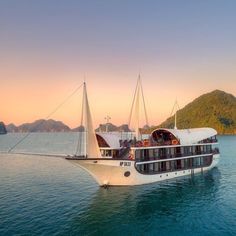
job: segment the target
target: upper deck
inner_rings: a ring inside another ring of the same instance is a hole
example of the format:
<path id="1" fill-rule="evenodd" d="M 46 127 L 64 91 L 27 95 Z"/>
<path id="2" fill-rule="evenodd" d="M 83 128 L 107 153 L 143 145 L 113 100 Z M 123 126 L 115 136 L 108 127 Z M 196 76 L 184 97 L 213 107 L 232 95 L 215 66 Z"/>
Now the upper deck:
<path id="1" fill-rule="evenodd" d="M 153 131 L 149 136 L 142 140 L 136 140 L 135 138 L 122 140 L 117 134 L 109 133 L 97 133 L 97 138 L 101 153 L 103 157 L 123 158 L 127 158 L 130 156 L 136 156 L 135 150 L 145 150 L 147 149 L 152 150 L 164 148 L 165 149 L 185 147 L 196 146 L 203 146 L 215 144 L 217 143 L 216 134 L 216 130 L 209 128 L 202 128 L 198 129 L 178 130 L 162 129 L 158 129 Z"/>

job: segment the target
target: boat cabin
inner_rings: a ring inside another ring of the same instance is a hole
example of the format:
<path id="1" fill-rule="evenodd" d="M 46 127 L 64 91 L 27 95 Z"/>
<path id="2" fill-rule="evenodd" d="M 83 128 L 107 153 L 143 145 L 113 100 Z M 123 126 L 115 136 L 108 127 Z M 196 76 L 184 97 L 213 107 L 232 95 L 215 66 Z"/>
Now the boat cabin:
<path id="1" fill-rule="evenodd" d="M 120 157 L 123 150 L 123 149 L 120 144 L 120 140 L 118 135 L 111 133 L 96 133 L 96 137 L 98 142 L 98 144 L 101 154 L 103 158 L 110 157 L 114 158 L 118 158 Z"/>
<path id="2" fill-rule="evenodd" d="M 174 171 L 179 170 L 185 170 L 195 168 L 200 168 L 210 166 L 212 162 L 213 155 L 219 153 L 218 148 L 212 146 L 212 144 L 217 144 L 216 133 L 215 129 L 205 128 L 199 129 L 177 130 L 159 129 L 153 131 L 151 136 L 157 145 L 153 146 L 145 147 L 135 147 L 131 148 L 132 155 L 135 157 L 137 171 L 143 174 L 151 174 Z"/>

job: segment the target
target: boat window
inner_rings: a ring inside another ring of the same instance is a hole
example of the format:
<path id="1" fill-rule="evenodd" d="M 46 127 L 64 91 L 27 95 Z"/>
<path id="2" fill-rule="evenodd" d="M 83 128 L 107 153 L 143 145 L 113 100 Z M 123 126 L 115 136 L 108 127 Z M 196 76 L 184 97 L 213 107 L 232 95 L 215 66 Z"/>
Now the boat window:
<path id="1" fill-rule="evenodd" d="M 165 158 L 166 156 L 166 149 L 164 148 L 160 148 L 159 150 L 159 154 L 160 158 Z"/>
<path id="2" fill-rule="evenodd" d="M 136 160 L 141 160 L 141 151 L 140 150 L 136 150 L 135 152 L 135 156 Z"/>
<path id="3" fill-rule="evenodd" d="M 213 152 L 212 147 L 211 145 L 198 145 L 196 146 L 188 146 L 178 147 L 180 146 L 175 147 L 161 148 L 163 147 L 150 149 L 151 148 L 145 149 L 139 149 L 135 151 L 135 157 L 137 161 L 148 161 L 153 160 L 168 159 L 172 158 L 189 156 L 196 155 L 206 154 L 210 154 Z"/>
<path id="4" fill-rule="evenodd" d="M 181 151 L 180 147 L 176 147 L 175 150 L 176 154 L 175 152 L 176 157 L 180 157 L 181 155 Z"/>
<path id="5" fill-rule="evenodd" d="M 167 161 L 166 164 L 166 171 L 170 171 L 171 169 L 171 165 L 170 161 Z"/>
<path id="6" fill-rule="evenodd" d="M 207 153 L 211 153 L 212 151 L 212 146 L 210 145 L 206 145 L 206 151 Z"/>
<path id="7" fill-rule="evenodd" d="M 154 157 L 158 157 L 159 155 L 158 156 L 159 152 L 158 149 L 154 149 L 153 152 L 154 150 Z"/>
<path id="8" fill-rule="evenodd" d="M 171 157 L 174 157 L 175 151 L 175 149 L 174 148 L 170 148 L 171 152 Z"/>
<path id="9" fill-rule="evenodd" d="M 211 154 L 208 156 L 204 156 L 191 158 L 187 158 L 178 160 L 168 161 L 162 161 L 160 162 L 140 164 L 136 166 L 137 171 L 141 173 L 142 174 L 156 174 L 166 172 L 184 170 L 188 169 L 206 167 L 211 165 L 213 159 Z"/>
<path id="10" fill-rule="evenodd" d="M 149 164 L 149 172 L 154 172 L 154 163 L 150 163 L 152 164 Z"/>
<path id="11" fill-rule="evenodd" d="M 154 150 L 153 149 L 149 149 L 149 158 L 154 159 Z"/>
<path id="12" fill-rule="evenodd" d="M 146 149 L 141 150 L 143 151 L 143 155 L 147 161 L 149 158 L 149 151 L 150 150 Z"/>
<path id="13" fill-rule="evenodd" d="M 188 167 L 191 168 L 191 166 L 189 164 L 189 159 L 185 159 L 183 160 L 184 162 L 184 169 L 187 169 Z"/>
<path id="14" fill-rule="evenodd" d="M 188 147 L 183 147 L 183 154 L 185 155 L 187 155 L 191 152 L 189 150 L 191 149 Z"/>
<path id="15" fill-rule="evenodd" d="M 195 149 L 196 154 L 200 154 L 201 152 L 200 146 L 196 146 Z"/>
<path id="16" fill-rule="evenodd" d="M 193 159 L 193 167 L 200 167 L 201 165 L 201 161 L 200 157 L 197 157 Z"/>

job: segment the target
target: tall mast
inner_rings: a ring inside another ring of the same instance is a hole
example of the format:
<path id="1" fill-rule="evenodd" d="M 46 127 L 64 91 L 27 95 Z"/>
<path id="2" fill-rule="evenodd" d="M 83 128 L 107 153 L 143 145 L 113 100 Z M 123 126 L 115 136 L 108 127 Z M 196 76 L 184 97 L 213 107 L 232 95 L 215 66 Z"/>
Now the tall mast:
<path id="1" fill-rule="evenodd" d="M 177 111 L 176 109 L 175 116 L 175 122 L 174 129 L 177 129 Z"/>
<path id="2" fill-rule="evenodd" d="M 136 98 L 135 107 L 135 113 L 134 115 L 136 119 L 135 122 L 135 136 L 138 141 L 140 138 L 140 136 L 139 127 L 140 129 L 139 122 L 140 124 L 139 119 L 140 119 L 139 115 L 140 111 L 139 112 L 140 108 L 139 110 L 140 106 L 140 98 L 139 100 L 140 94 L 140 77 L 138 80 L 138 86 Z"/>
<path id="3" fill-rule="evenodd" d="M 106 120 L 106 133 L 108 133 L 108 130 L 109 120 L 112 118 L 107 115 L 104 119 Z"/>
<path id="4" fill-rule="evenodd" d="M 128 121 L 129 127 L 130 127 L 132 116 L 133 116 L 135 124 L 134 126 L 135 128 L 135 136 L 138 141 L 141 138 L 139 128 L 140 130 L 140 95 L 142 100 L 145 117 L 145 121 L 147 126 L 148 124 L 148 119 L 147 115 L 145 102 L 144 98 L 143 87 L 142 89 L 141 78 L 139 74 L 138 78 L 134 95 L 131 108 L 129 119 L 129 123 Z"/>

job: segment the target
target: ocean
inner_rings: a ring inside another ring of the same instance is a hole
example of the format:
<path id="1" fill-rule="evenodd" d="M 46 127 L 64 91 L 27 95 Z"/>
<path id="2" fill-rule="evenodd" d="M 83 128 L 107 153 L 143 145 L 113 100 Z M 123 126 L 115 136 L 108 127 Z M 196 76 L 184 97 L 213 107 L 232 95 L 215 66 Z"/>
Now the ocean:
<path id="1" fill-rule="evenodd" d="M 0 236 L 17 235 L 138 235 L 236 235 L 236 136 L 218 136 L 221 158 L 217 167 L 207 172 L 193 176 L 184 177 L 142 186 L 100 188 L 93 179 L 83 170 L 60 157 L 50 157 L 15 154 L 4 154 L 13 145 L 25 134 L 9 134 L 0 136 L 0 184 Z M 61 154 L 74 154 L 77 146 L 78 133 L 40 133 L 31 135 L 12 151 L 19 152 Z"/>

